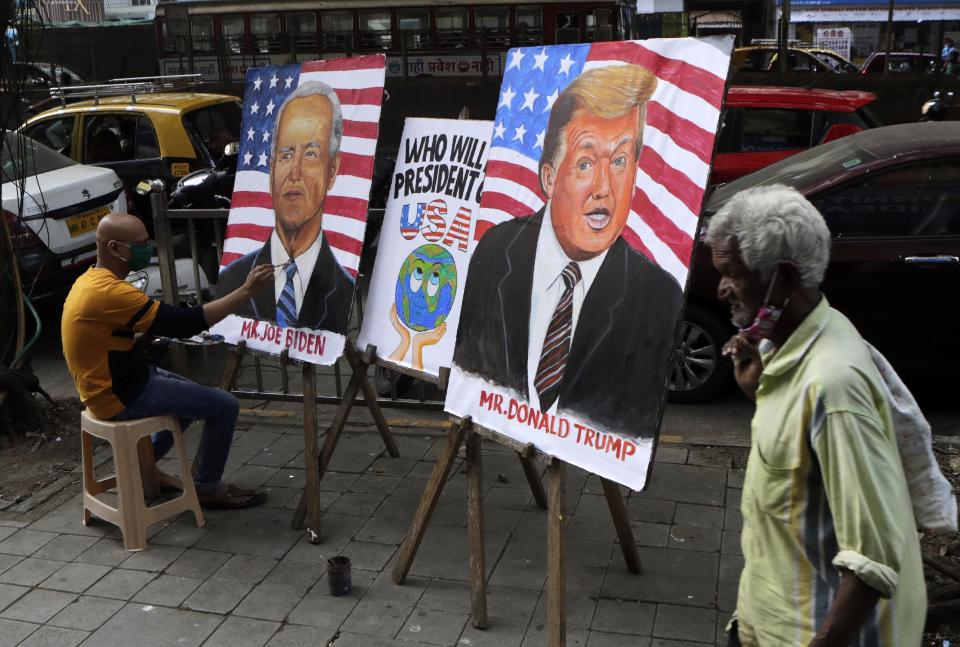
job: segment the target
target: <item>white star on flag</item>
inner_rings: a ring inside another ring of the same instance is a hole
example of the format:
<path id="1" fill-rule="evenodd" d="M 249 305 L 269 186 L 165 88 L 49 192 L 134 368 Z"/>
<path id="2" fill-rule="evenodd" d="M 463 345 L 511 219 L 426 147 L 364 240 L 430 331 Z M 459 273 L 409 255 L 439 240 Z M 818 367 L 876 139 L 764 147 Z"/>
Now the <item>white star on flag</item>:
<path id="1" fill-rule="evenodd" d="M 270 80 L 270 86 L 268 86 L 272 89 L 275 88 L 277 83 L 279 79 L 277 77 L 275 73 Z"/>
<path id="2" fill-rule="evenodd" d="M 570 67 L 574 64 L 574 60 L 570 56 L 568 52 L 560 61 L 560 68 L 559 73 L 564 74 L 569 74 Z"/>
<path id="3" fill-rule="evenodd" d="M 252 158 L 252 153 L 248 152 L 244 154 L 244 160 L 243 162 L 245 166 L 249 166 Z"/>
<path id="4" fill-rule="evenodd" d="M 513 67 L 519 68 L 521 61 L 525 54 L 519 49 L 514 49 L 512 52 L 512 57 L 508 66 L 507 71 Z"/>
<path id="5" fill-rule="evenodd" d="M 285 80 L 285 89 L 287 89 L 291 88 L 291 86 L 293 79 L 290 75 Z"/>
<path id="6" fill-rule="evenodd" d="M 262 83 L 262 79 L 258 77 L 254 80 L 254 87 L 255 91 L 259 91 L 261 88 Z"/>
<path id="7" fill-rule="evenodd" d="M 543 112 L 547 112 L 551 110 L 555 101 L 558 97 L 559 92 L 556 88 L 546 99 L 546 106 Z"/>
<path id="8" fill-rule="evenodd" d="M 545 64 L 549 57 L 546 53 L 544 47 L 539 54 L 534 55 L 535 63 L 533 67 L 534 69 L 538 69 L 545 72 Z"/>
<path id="9" fill-rule="evenodd" d="M 505 106 L 510 110 L 512 101 L 516 94 L 510 87 L 506 87 L 508 88 L 502 93 L 502 97 L 498 107 Z"/>
<path id="10" fill-rule="evenodd" d="M 247 132 L 247 140 L 249 141 L 253 141 L 255 133 L 254 129 L 250 128 Z"/>
<path id="11" fill-rule="evenodd" d="M 257 114 L 259 111 L 259 106 L 257 102 L 256 101 L 251 105 L 250 110 L 251 114 Z"/>
<path id="12" fill-rule="evenodd" d="M 540 96 L 532 87 L 528 92 L 524 93 L 524 102 L 520 110 L 527 108 L 532 112 L 534 108 L 534 103 L 536 99 Z"/>
<path id="13" fill-rule="evenodd" d="M 262 142 L 266 142 L 269 140 L 270 136 L 270 132 L 268 131 L 263 131 L 262 136 Z"/>
<path id="14" fill-rule="evenodd" d="M 267 109 L 266 114 L 268 115 L 273 114 L 273 111 L 276 106 L 275 105 L 271 99 L 267 106 L 266 107 Z"/>
<path id="15" fill-rule="evenodd" d="M 501 123 L 496 123 L 494 130 L 494 137 L 503 138 L 505 133 L 505 128 Z"/>
<path id="16" fill-rule="evenodd" d="M 267 156 L 265 153 L 261 153 L 258 157 L 258 166 L 266 166 L 267 162 Z"/>
<path id="17" fill-rule="evenodd" d="M 536 136 L 536 142 L 535 146 L 542 149 L 544 144 L 545 131 L 541 130 Z"/>
<path id="18" fill-rule="evenodd" d="M 526 134 L 526 130 L 522 123 L 515 129 L 515 134 L 513 140 L 515 141 L 519 140 L 522 144 L 525 135 Z"/>

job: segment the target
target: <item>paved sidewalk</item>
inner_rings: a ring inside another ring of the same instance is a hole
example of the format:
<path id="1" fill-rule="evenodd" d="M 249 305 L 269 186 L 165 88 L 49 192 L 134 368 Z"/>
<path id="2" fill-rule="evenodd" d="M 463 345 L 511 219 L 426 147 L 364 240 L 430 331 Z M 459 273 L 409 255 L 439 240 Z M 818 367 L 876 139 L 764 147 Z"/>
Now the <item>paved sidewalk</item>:
<path id="1" fill-rule="evenodd" d="M 78 494 L 33 522 L 0 515 L 0 645 L 114 647 L 182 646 L 359 647 L 434 645 L 525 647 L 545 645 L 546 513 L 536 508 L 516 456 L 493 443 L 483 443 L 483 474 L 489 621 L 485 632 L 472 628 L 469 617 L 470 597 L 466 559 L 466 486 L 460 463 L 453 470 L 405 586 L 393 585 L 389 571 L 440 448 L 442 434 L 437 428 L 396 428 L 402 458 L 387 457 L 376 431 L 360 416 L 347 428 L 321 486 L 323 508 L 322 545 L 313 546 L 288 526 L 303 480 L 303 438 L 294 407 L 272 407 L 266 411 L 246 411 L 241 418 L 228 466 L 229 480 L 242 486 L 269 488 L 269 504 L 249 510 L 207 513 L 205 527 L 197 529 L 190 514 L 151 529 L 150 549 L 137 554 L 124 552 L 116 530 L 105 522 L 83 527 Z M 567 645 L 676 647 L 718 644 L 733 605 L 740 565 L 738 508 L 742 475 L 705 450 L 681 445 L 661 445 L 648 492 L 628 495 L 627 507 L 646 572 L 636 577 L 626 570 L 598 479 L 574 468 L 568 469 L 567 584 Z M 351 557 L 353 592 L 345 597 L 330 597 L 325 576 L 325 559 L 338 553 Z M 189 430 L 188 439 L 195 444 L 199 430 Z"/>

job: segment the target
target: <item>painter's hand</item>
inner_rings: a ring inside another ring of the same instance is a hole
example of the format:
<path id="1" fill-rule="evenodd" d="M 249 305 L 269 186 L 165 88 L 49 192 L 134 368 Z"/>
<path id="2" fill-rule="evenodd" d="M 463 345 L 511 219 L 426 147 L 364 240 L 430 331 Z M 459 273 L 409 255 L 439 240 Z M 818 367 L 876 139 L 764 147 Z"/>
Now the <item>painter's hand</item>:
<path id="1" fill-rule="evenodd" d="M 400 342 L 395 350 L 387 359 L 397 362 L 402 362 L 410 346 L 411 340 L 410 332 L 404 324 L 400 321 L 395 304 L 391 306 L 390 313 L 391 323 L 400 336 Z"/>
<path id="2" fill-rule="evenodd" d="M 250 271 L 241 289 L 245 290 L 248 296 L 253 296 L 259 293 L 274 283 L 274 268 L 269 264 L 261 264 Z"/>
<path id="3" fill-rule="evenodd" d="M 741 389 L 751 400 L 755 399 L 760 377 L 763 370 L 763 365 L 757 345 L 751 340 L 740 334 L 736 334 L 723 347 L 722 354 L 731 358 L 734 363 L 734 376 Z"/>

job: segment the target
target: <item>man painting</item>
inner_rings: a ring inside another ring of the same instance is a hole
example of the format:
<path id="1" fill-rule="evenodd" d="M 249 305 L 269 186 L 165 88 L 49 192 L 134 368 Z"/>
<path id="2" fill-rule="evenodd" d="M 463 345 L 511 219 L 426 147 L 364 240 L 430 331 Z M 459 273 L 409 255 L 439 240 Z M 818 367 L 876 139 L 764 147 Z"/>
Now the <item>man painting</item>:
<path id="1" fill-rule="evenodd" d="M 927 606 L 920 549 L 912 506 L 885 390 L 869 348 L 849 320 L 831 307 L 819 289 L 829 261 L 830 233 L 819 211 L 794 189 L 775 184 L 736 193 L 710 220 L 707 239 L 719 277 L 718 296 L 730 303 L 734 324 L 742 330 L 724 348 L 734 359 L 736 381 L 756 405 L 742 499 L 744 562 L 730 644 L 757 647 L 789 645 L 823 647 L 920 645 Z"/>
<path id="2" fill-rule="evenodd" d="M 538 173 L 547 204 L 537 214 L 498 224 L 484 235 L 471 258 L 454 358 L 454 368 L 508 388 L 543 412 L 568 412 L 605 430 L 626 431 L 647 439 L 654 435 L 682 296 L 681 286 L 667 273 L 630 246 L 620 235 L 630 212 L 648 100 L 656 87 L 656 77 L 636 64 L 595 69 L 579 75 L 558 97 L 549 116 Z"/>
<path id="3" fill-rule="evenodd" d="M 262 248 L 235 261 L 221 271 L 218 292 L 226 294 L 242 283 L 252 268 L 263 263 L 270 263 L 276 268 L 274 289 L 253 297 L 238 311 L 237 315 L 274 322 L 281 326 L 320 329 L 342 334 L 346 332 L 354 282 L 338 263 L 322 231 L 324 201 L 338 174 L 343 124 L 339 100 L 334 90 L 325 83 L 313 81 L 300 85 L 280 106 L 274 126 L 270 163 L 269 184 L 276 221 L 275 229 Z"/>

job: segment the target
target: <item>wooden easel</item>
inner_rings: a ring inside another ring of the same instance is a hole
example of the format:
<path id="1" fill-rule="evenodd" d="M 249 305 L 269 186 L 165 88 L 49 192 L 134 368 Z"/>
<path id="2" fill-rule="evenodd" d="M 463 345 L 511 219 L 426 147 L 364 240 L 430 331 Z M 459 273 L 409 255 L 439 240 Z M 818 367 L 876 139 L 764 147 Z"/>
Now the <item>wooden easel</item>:
<path id="1" fill-rule="evenodd" d="M 548 592 L 548 646 L 565 647 L 565 556 L 563 530 L 565 519 L 565 466 L 564 462 L 492 430 L 474 424 L 470 417 L 459 419 L 453 418 L 445 439 L 444 448 L 439 455 L 399 552 L 392 574 L 395 584 L 404 584 L 460 446 L 465 439 L 468 517 L 468 562 L 471 586 L 472 624 L 481 630 L 487 626 L 485 554 L 483 526 L 480 438 L 486 438 L 517 451 L 524 463 L 525 473 L 530 459 L 535 458 L 547 464 L 549 477 L 546 501 L 547 514 Z M 600 478 L 628 570 L 636 575 L 642 573 L 642 566 L 618 485 L 606 479 Z M 530 469 L 537 472 L 531 463 Z"/>
<path id="2" fill-rule="evenodd" d="M 308 362 L 301 362 L 304 415 L 305 480 L 304 491 L 291 522 L 291 527 L 298 530 L 306 527 L 308 540 L 315 544 L 321 542 L 321 519 L 319 486 L 353 405 L 357 392 L 362 390 L 364 394 L 364 403 L 370 410 L 382 439 L 391 456 L 398 457 L 399 452 L 390 429 L 377 401 L 376 394 L 366 375 L 376 349 L 370 347 L 361 357 L 348 336 L 345 341 L 344 355 L 353 369 L 353 374 L 347 388 L 340 399 L 336 413 L 326 436 L 322 452 L 318 451 L 317 422 L 316 366 Z M 247 349 L 245 341 L 240 340 L 229 354 L 221 382 L 221 388 L 226 391 L 233 391 L 242 361 Z M 290 360 L 285 351 L 280 356 L 282 388 L 284 394 L 288 393 L 289 386 L 286 368 Z"/>

